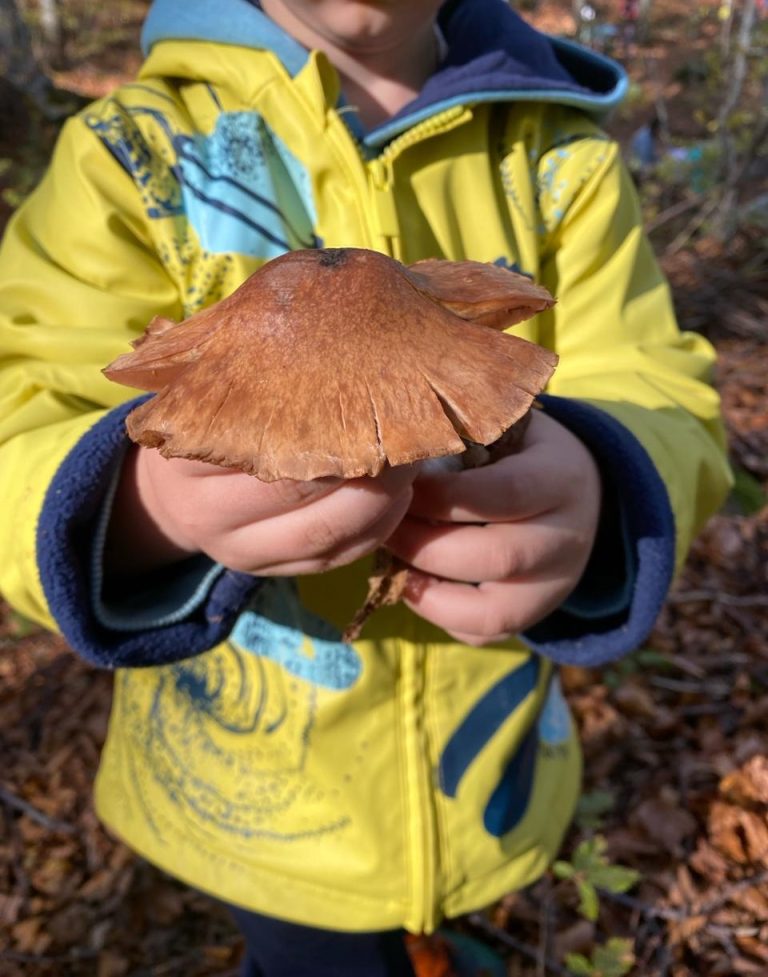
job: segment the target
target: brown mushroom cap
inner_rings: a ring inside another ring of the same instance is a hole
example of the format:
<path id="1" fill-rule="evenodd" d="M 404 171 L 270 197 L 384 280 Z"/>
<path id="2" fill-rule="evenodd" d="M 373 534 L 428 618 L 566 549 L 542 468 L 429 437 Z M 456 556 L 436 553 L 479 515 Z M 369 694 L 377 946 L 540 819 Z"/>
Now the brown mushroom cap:
<path id="1" fill-rule="evenodd" d="M 505 329 L 551 307 L 555 303 L 548 290 L 532 282 L 528 277 L 500 266 L 473 261 L 455 261 L 428 259 L 409 265 L 409 272 L 415 283 L 428 290 L 448 309 L 461 317 L 498 329 Z"/>
<path id="2" fill-rule="evenodd" d="M 228 298 L 176 325 L 162 318 L 153 321 L 132 352 L 119 357 L 104 371 L 111 380 L 157 393 L 127 417 L 130 438 L 167 456 L 191 458 L 245 471 L 265 481 L 286 478 L 306 480 L 328 475 L 347 478 L 378 474 L 387 462 L 392 466 L 464 451 L 464 439 L 491 444 L 524 414 L 552 374 L 557 356 L 542 347 L 471 321 L 475 310 L 481 318 L 493 313 L 482 293 L 484 268 L 489 270 L 496 310 L 510 305 L 499 284 L 499 275 L 508 275 L 518 290 L 520 275 L 474 262 L 454 294 L 439 262 L 418 263 L 413 271 L 380 253 L 359 249 L 318 249 L 290 252 L 265 264 Z M 451 302 L 470 316 L 468 321 L 446 307 Z M 464 263 L 445 262 L 459 269 Z"/>

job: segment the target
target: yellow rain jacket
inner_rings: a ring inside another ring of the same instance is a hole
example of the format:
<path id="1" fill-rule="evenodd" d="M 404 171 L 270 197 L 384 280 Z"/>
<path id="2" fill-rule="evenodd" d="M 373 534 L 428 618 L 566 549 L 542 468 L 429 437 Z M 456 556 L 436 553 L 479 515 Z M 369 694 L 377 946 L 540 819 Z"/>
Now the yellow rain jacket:
<path id="1" fill-rule="evenodd" d="M 709 384 L 713 350 L 700 336 L 679 333 L 617 148 L 591 117 L 620 100 L 626 79 L 612 62 L 537 34 L 499 0 L 461 0 L 447 4 L 439 18 L 446 56 L 418 99 L 375 132 L 364 133 L 340 98 L 338 78 L 324 55 L 306 52 L 246 0 L 157 0 L 145 28 L 147 59 L 138 78 L 68 121 L 43 184 L 13 218 L 0 257 L 0 590 L 22 613 L 62 632 L 85 659 L 116 670 L 113 714 L 96 787 L 98 813 L 131 847 L 179 878 L 232 903 L 306 924 L 359 930 L 404 926 L 419 932 L 536 879 L 556 852 L 578 794 L 580 756 L 553 662 L 597 664 L 625 654 L 644 640 L 696 529 L 719 505 L 729 484 L 717 398 Z M 131 393 L 100 374 L 157 313 L 178 320 L 228 294 L 265 261 L 290 249 L 313 246 L 374 248 L 408 263 L 425 257 L 468 258 L 519 268 L 559 298 L 554 309 L 515 329 L 561 355 L 544 408 L 588 443 L 602 469 L 606 500 L 600 534 L 584 578 L 565 605 L 518 640 L 483 648 L 464 647 L 401 606 L 377 612 L 353 646 L 340 642 L 340 632 L 366 593 L 367 562 L 300 580 L 257 580 L 197 558 L 117 594 L 102 584 L 101 555 L 110 502 L 126 443 L 123 422 Z"/>

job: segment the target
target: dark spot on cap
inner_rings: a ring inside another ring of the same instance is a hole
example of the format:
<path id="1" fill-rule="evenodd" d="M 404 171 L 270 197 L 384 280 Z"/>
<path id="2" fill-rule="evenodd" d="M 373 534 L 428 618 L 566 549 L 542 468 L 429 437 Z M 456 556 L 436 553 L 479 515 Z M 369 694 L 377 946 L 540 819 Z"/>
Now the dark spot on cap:
<path id="1" fill-rule="evenodd" d="M 319 264 L 324 267 L 337 267 L 343 265 L 348 259 L 347 249 L 341 248 L 320 249 Z"/>

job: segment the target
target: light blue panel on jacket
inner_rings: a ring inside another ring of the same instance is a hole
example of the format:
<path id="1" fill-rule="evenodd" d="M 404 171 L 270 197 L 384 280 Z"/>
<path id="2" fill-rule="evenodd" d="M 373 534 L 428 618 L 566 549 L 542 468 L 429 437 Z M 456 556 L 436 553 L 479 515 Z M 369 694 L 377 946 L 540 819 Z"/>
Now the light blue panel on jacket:
<path id="1" fill-rule="evenodd" d="M 256 257 L 272 258 L 291 250 L 318 246 L 313 230 L 316 216 L 309 177 L 304 168 L 255 112 L 222 113 L 211 135 L 177 136 L 174 141 L 178 156 L 179 173 L 185 212 L 204 249 L 214 253 L 234 252 Z"/>

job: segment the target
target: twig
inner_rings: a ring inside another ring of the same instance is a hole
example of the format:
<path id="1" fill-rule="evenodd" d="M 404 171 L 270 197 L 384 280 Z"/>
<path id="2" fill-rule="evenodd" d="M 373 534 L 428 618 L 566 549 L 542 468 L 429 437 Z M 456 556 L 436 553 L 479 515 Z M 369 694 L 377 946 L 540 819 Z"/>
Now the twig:
<path id="1" fill-rule="evenodd" d="M 68 954 L 54 955 L 35 954 L 9 950 L 0 950 L 0 961 L 10 961 L 15 963 L 48 964 L 54 963 L 59 964 L 82 960 L 90 960 L 98 957 L 98 950 L 74 948 Z"/>
<path id="2" fill-rule="evenodd" d="M 543 962 L 547 972 L 555 974 L 559 977 L 575 977 L 572 971 L 548 959 L 542 960 L 542 956 L 537 949 L 520 942 L 505 931 L 494 925 L 478 913 L 473 913 L 467 917 L 470 924 L 484 932 L 509 948 L 533 961 L 538 965 Z"/>
<path id="3" fill-rule="evenodd" d="M 5 787 L 0 784 L 0 802 L 24 814 L 42 826 L 52 831 L 74 834 L 77 829 L 71 824 L 48 816 L 26 801 L 20 798 Z"/>
<path id="4" fill-rule="evenodd" d="M 700 703 L 693 705 L 682 706 L 678 705 L 676 709 L 679 715 L 684 718 L 692 718 L 704 716 L 715 716 L 725 714 L 732 714 L 739 715 L 741 710 L 730 701 L 722 701 L 715 703 Z"/>
<path id="5" fill-rule="evenodd" d="M 702 679 L 707 677 L 708 673 L 705 669 L 693 662 L 688 660 L 682 656 L 668 653 L 665 657 L 669 664 L 680 671 L 695 678 Z"/>
<path id="6" fill-rule="evenodd" d="M 761 885 L 768 880 L 768 870 L 764 870 L 750 877 L 733 882 L 722 891 L 718 897 L 704 904 L 696 910 L 695 915 L 709 915 L 730 900 L 732 896 L 740 891 Z"/>
<path id="7" fill-rule="evenodd" d="M 700 197 L 682 200 L 660 212 L 656 217 L 646 223 L 646 232 L 650 234 L 669 221 L 694 208 L 700 205 L 701 201 Z"/>
<path id="8" fill-rule="evenodd" d="M 598 888 L 600 897 L 639 912 L 644 916 L 675 922 L 679 922 L 697 916 L 709 916 L 723 906 L 737 893 L 743 890 L 759 886 L 768 881 L 768 870 L 764 870 L 752 876 L 735 881 L 724 888 L 717 897 L 701 904 L 693 903 L 679 909 L 653 906 L 625 893 L 620 893 Z"/>
<path id="9" fill-rule="evenodd" d="M 736 595 L 705 589 L 685 591 L 670 594 L 666 600 L 670 603 L 690 603 L 704 601 L 710 601 L 736 607 L 768 607 L 768 595 L 756 594 Z"/>
<path id="10" fill-rule="evenodd" d="M 25 852 L 20 830 L 10 807 L 6 805 L 2 809 L 3 820 L 6 824 L 10 841 L 10 869 L 15 879 L 17 891 L 20 897 L 20 912 L 26 912 L 31 892 L 31 882 L 25 864 Z"/>
<path id="11" fill-rule="evenodd" d="M 546 963 L 549 952 L 549 934 L 551 918 L 552 896 L 551 885 L 548 878 L 545 883 L 544 896 L 540 904 L 540 920 L 538 958 L 536 968 L 536 977 L 545 977 Z"/>
<path id="12" fill-rule="evenodd" d="M 690 915 L 683 910 L 678 910 L 665 907 L 658 907 L 647 904 L 636 898 L 626 894 L 598 888 L 600 897 L 640 913 L 647 918 L 654 918 L 666 921 L 680 921 Z"/>
<path id="13" fill-rule="evenodd" d="M 698 211 L 689 223 L 665 249 L 664 254 L 667 257 L 671 257 L 683 248 L 695 234 L 717 210 L 720 204 L 720 199 L 718 198 L 713 201 L 711 200 Z"/>
<path id="14" fill-rule="evenodd" d="M 725 682 L 714 679 L 709 679 L 700 682 L 696 682 L 651 675 L 647 681 L 654 686 L 674 693 L 689 694 L 706 693 L 709 699 L 721 699 L 727 697 L 732 690 L 731 685 Z"/>

